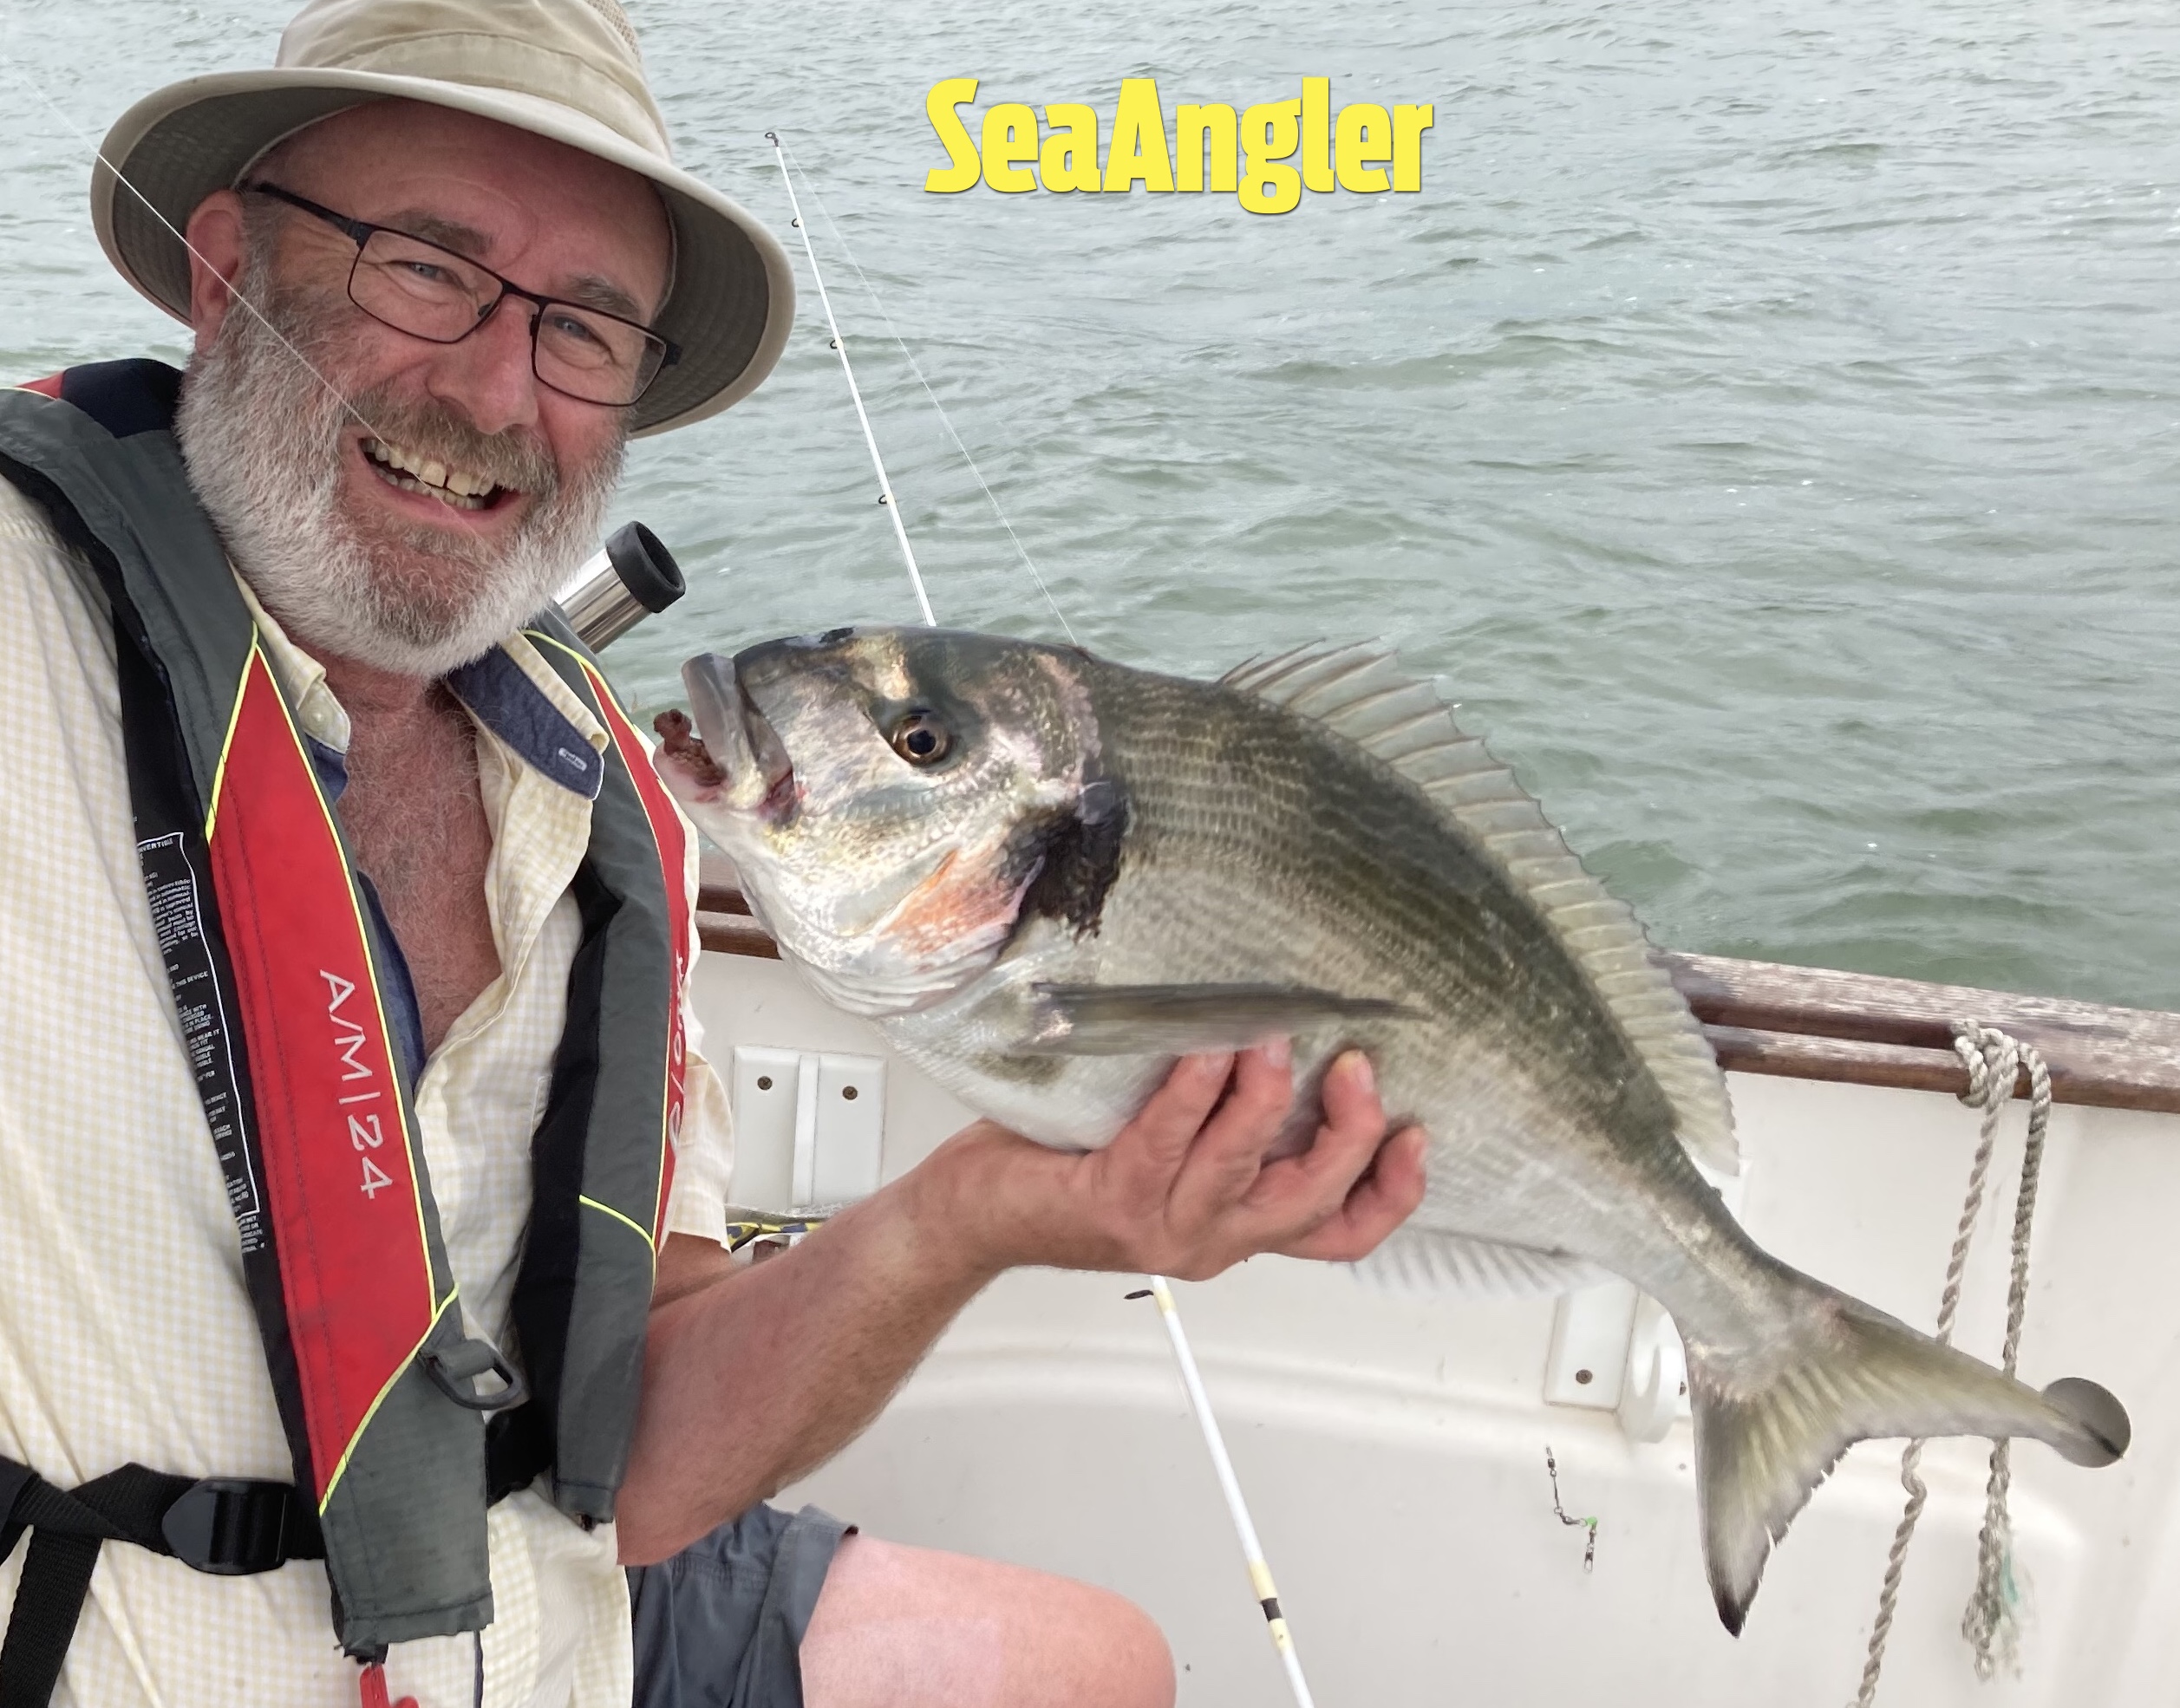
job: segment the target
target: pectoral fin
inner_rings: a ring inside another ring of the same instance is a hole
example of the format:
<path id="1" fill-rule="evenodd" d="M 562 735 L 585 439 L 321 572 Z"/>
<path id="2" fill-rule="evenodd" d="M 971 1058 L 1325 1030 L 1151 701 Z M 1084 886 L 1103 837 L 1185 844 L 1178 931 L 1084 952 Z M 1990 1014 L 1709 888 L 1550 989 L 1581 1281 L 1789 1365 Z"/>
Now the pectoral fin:
<path id="1" fill-rule="evenodd" d="M 1342 995 L 1314 988 L 1264 984 L 1144 985 L 1113 986 L 1041 984 L 1032 987 L 1034 1029 L 1026 1048 L 1031 1053 L 1070 1055 L 1159 1055 L 1235 1048 L 1344 1020 L 1420 1018 L 1415 1011 L 1391 1001 Z"/>

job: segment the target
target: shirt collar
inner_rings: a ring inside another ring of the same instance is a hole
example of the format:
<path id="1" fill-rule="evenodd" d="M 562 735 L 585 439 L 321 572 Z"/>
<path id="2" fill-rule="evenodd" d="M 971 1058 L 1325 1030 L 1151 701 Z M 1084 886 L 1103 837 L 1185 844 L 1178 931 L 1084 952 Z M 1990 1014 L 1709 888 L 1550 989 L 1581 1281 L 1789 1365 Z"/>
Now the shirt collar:
<path id="1" fill-rule="evenodd" d="M 447 685 L 478 720 L 537 772 L 587 800 L 596 799 L 604 782 L 607 731 L 525 636 L 517 635 L 477 660 L 447 674 Z"/>
<path id="2" fill-rule="evenodd" d="M 595 799 L 603 786 L 608 733 L 526 638 L 518 635 L 445 677 L 448 688 L 476 720 L 535 772 L 587 801 Z M 335 754 L 345 755 L 351 738 L 350 720 L 329 686 L 324 666 L 290 639 L 238 574 L 236 583 L 257 626 L 261 646 L 304 735 Z"/>
<path id="3" fill-rule="evenodd" d="M 264 609 L 246 581 L 238 573 L 234 581 L 255 623 L 262 650 L 304 734 L 336 754 L 345 754 L 351 738 L 350 720 L 330 688 L 324 666 L 291 641 L 279 624 Z"/>

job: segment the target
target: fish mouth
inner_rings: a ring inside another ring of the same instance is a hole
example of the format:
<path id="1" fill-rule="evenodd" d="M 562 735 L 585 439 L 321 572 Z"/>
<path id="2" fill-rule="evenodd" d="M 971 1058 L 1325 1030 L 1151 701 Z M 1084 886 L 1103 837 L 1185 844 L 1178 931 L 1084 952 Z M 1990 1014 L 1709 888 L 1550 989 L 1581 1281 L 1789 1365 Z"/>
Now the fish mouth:
<path id="1" fill-rule="evenodd" d="M 689 780 L 712 799 L 777 823 L 789 816 L 800 798 L 792 762 L 777 734 L 750 699 L 730 659 L 712 653 L 689 659 L 682 669 L 697 733 L 692 737 L 679 714 L 665 714 L 657 723 L 669 755 L 676 760 Z M 679 728 L 669 731 L 669 720 L 678 720 Z"/>

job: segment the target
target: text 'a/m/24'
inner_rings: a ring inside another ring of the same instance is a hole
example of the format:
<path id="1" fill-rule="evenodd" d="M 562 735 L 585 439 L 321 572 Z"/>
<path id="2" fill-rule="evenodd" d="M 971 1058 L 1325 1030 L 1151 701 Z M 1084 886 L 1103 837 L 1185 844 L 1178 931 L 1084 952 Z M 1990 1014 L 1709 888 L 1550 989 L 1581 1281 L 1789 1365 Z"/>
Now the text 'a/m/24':
<path id="1" fill-rule="evenodd" d="M 1183 104 L 1175 108 L 1170 149 L 1165 114 L 1153 78 L 1124 78 L 1110 127 L 1110 147 L 1100 154 L 1099 114 L 1089 104 L 1050 103 L 1039 111 L 1022 102 L 995 102 L 983 114 L 980 138 L 973 138 L 959 108 L 974 101 L 980 80 L 961 76 L 937 82 L 926 99 L 927 115 L 950 161 L 925 176 L 926 192 L 954 194 L 982 184 L 995 191 L 1127 193 L 1139 183 L 1150 193 L 1231 192 L 1248 212 L 1276 215 L 1296 207 L 1302 192 L 1413 192 L 1421 190 L 1421 140 L 1433 123 L 1433 106 L 1349 103 L 1333 113 L 1328 77 L 1304 77 L 1299 98 L 1249 106 L 1238 114 L 1229 103 Z"/>

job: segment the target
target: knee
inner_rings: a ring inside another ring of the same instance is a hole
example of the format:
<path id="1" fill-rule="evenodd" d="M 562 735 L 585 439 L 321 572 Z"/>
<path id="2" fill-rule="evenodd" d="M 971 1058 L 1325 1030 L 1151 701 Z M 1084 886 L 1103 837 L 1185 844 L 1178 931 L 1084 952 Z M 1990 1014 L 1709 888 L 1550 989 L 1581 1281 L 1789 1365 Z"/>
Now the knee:
<path id="1" fill-rule="evenodd" d="M 1085 1702 L 1099 1708 L 1172 1708 L 1176 1692 L 1175 1672 L 1170 1648 L 1159 1627 L 1143 1609 L 1119 1595 L 1100 1590 L 1088 1592 L 1094 1599 L 1094 1615 L 1083 1622 L 1084 1635 L 1092 1639 L 1095 1667 L 1084 1669 L 1096 1679 L 1095 1687 L 1084 1693 Z"/>

